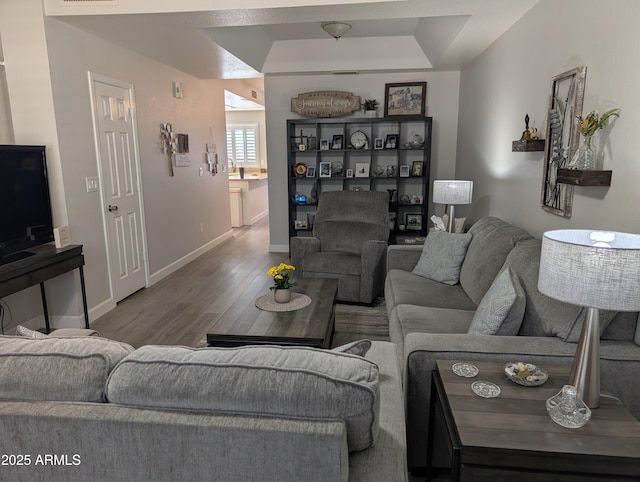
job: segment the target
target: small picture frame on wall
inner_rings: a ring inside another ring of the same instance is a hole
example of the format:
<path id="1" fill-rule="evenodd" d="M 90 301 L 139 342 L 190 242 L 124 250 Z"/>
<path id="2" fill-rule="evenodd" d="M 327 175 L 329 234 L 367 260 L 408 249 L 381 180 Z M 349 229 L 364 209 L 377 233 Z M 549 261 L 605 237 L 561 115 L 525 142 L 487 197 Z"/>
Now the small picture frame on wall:
<path id="1" fill-rule="evenodd" d="M 385 94 L 384 117 L 404 117 L 425 116 L 427 82 L 408 82 L 406 83 L 390 83 L 385 85 Z"/>
<path id="2" fill-rule="evenodd" d="M 410 167 L 407 165 L 401 165 L 399 168 L 399 176 L 402 177 L 409 177 L 410 173 Z"/>
<path id="3" fill-rule="evenodd" d="M 423 215 L 418 213 L 407 213 L 405 219 L 406 229 L 409 230 L 419 231 L 422 230 L 423 224 Z"/>
<path id="4" fill-rule="evenodd" d="M 316 175 L 316 167 L 314 166 L 310 166 L 307 168 L 306 177 L 309 178 L 314 178 Z"/>
<path id="5" fill-rule="evenodd" d="M 322 150 L 329 150 L 329 140 L 327 139 L 320 139 L 319 144 L 319 149 Z"/>

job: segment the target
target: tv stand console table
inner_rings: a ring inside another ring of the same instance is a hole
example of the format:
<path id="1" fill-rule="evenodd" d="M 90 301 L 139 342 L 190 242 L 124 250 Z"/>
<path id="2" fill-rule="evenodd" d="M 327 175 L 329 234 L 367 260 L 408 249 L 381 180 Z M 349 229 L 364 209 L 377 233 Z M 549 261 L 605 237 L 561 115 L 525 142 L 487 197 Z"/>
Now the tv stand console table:
<path id="1" fill-rule="evenodd" d="M 80 277 L 84 314 L 85 328 L 89 328 L 89 322 L 86 297 L 86 292 L 83 269 L 84 261 L 82 250 L 83 245 L 72 245 L 59 249 L 52 245 L 48 244 L 30 248 L 26 251 L 32 254 L 27 257 L 0 266 L 0 298 L 10 295 L 37 284 L 40 285 L 41 296 L 45 322 L 46 333 L 50 333 L 50 327 L 44 282 L 67 272 L 78 269 Z"/>

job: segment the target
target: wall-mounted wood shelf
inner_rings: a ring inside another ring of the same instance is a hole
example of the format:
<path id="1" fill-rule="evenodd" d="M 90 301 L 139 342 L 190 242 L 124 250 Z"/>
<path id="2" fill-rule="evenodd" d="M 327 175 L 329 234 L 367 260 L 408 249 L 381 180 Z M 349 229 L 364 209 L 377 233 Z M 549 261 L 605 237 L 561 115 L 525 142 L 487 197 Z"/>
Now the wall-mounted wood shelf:
<path id="1" fill-rule="evenodd" d="M 612 170 L 588 170 L 566 169 L 558 169 L 557 174 L 557 182 L 577 186 L 610 186 L 611 182 Z"/>
<path id="2" fill-rule="evenodd" d="M 539 139 L 535 140 L 518 140 L 512 142 L 512 152 L 523 152 L 544 151 L 545 143 L 545 139 Z"/>

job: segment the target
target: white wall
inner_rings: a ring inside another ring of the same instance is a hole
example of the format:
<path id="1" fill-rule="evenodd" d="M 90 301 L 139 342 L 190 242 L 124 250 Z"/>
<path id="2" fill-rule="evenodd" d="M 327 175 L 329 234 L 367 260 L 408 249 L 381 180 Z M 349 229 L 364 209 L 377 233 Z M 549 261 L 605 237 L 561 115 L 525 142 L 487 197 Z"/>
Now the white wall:
<path id="1" fill-rule="evenodd" d="M 300 117 L 290 111 L 290 99 L 301 93 L 322 90 L 337 90 L 348 91 L 360 96 L 361 100 L 376 98 L 382 105 L 385 89 L 385 83 L 419 81 L 427 81 L 427 100 L 426 115 L 433 117 L 431 164 L 431 180 L 454 177 L 455 169 L 458 112 L 459 72 L 405 72 L 407 73 L 379 74 L 285 76 L 265 76 L 265 100 L 267 127 L 267 144 L 269 164 L 270 251 L 288 252 L 288 230 L 287 143 L 286 120 Z M 384 108 L 380 107 L 379 116 L 383 115 Z M 433 207 L 430 203 L 430 216 L 433 212 Z M 363 116 L 363 112 L 357 112 L 356 116 Z"/>
<path id="2" fill-rule="evenodd" d="M 56 148 L 48 159 L 55 164 L 58 157 L 61 168 L 56 172 L 62 187 L 62 209 L 54 219 L 59 223 L 68 221 L 73 244 L 84 244 L 86 278 L 88 302 L 93 318 L 113 305 L 109 285 L 99 193 L 86 193 L 85 178 L 98 175 L 91 116 L 88 71 L 133 84 L 137 109 L 137 121 L 150 270 L 153 281 L 161 278 L 201 251 L 231 236 L 228 178 L 222 173 L 214 177 L 207 173 L 204 155 L 206 142 L 215 142 L 224 162 L 226 157 L 224 83 L 216 80 L 200 80 L 119 47 L 51 18 L 45 18 L 38 49 L 24 43 L 8 41 L 2 22 L 4 59 L 21 59 L 25 66 L 22 77 L 12 78 L 8 67 L 7 83 L 12 110 L 20 107 L 18 119 L 13 112 L 16 143 L 42 143 Z M 175 168 L 175 176 L 170 178 L 167 158 L 160 149 L 159 129 L 162 122 L 171 122 L 179 133 L 189 134 L 191 167 Z M 0 16 L 7 13 L 9 4 L 14 10 L 30 4 L 32 10 L 22 15 L 36 24 L 43 23 L 39 0 L 11 0 L 0 8 Z M 76 312 L 78 321 L 81 317 L 78 305 L 68 307 L 67 301 L 76 297 L 75 289 L 69 287 L 55 297 L 63 314 Z M 51 82 L 32 87 L 34 75 L 26 75 L 30 66 L 31 70 L 46 68 L 42 76 Z M 172 98 L 172 81 L 183 82 L 184 98 L 179 100 Z M 48 111 L 55 120 L 46 131 L 42 127 L 47 100 L 54 107 Z M 30 289 L 28 304 L 38 309 L 40 294 Z M 13 312 L 15 322 L 22 322 L 25 313 Z M 200 178 L 198 171 L 199 166 L 205 166 L 205 174 Z M 51 307 L 54 314 L 60 314 L 53 302 Z M 40 51 L 40 57 L 34 58 L 32 50 Z M 30 39 L 37 36 L 34 31 L 28 33 Z M 44 99 L 36 105 L 34 96 Z M 204 232 L 200 233 L 200 223 L 204 223 Z M 14 28 L 16 39 L 20 29 Z"/>
<path id="3" fill-rule="evenodd" d="M 640 15 L 640 2 L 633 0 L 600 1 L 596 0 L 543 0 L 530 10 L 525 16 L 461 73 L 458 151 L 456 175 L 474 180 L 474 203 L 471 208 L 459 207 L 457 213 L 469 213 L 474 220 L 486 215 L 497 216 L 521 226 L 537 236 L 549 229 L 568 228 L 600 228 L 640 233 L 640 217 L 636 214 L 640 201 L 640 164 L 635 140 L 640 128 L 638 86 L 640 82 L 640 65 L 636 62 L 640 37 L 637 20 Z M 543 211 L 540 206 L 543 162 L 543 153 L 511 153 L 511 141 L 519 139 L 524 128 L 524 115 L 528 113 L 535 127 L 545 133 L 551 77 L 580 65 L 588 67 L 583 114 L 595 108 L 602 112 L 618 105 L 623 111 L 611 129 L 607 147 L 602 151 L 604 168 L 613 170 L 611 187 L 576 187 L 574 191 L 573 214 L 570 220 Z"/>

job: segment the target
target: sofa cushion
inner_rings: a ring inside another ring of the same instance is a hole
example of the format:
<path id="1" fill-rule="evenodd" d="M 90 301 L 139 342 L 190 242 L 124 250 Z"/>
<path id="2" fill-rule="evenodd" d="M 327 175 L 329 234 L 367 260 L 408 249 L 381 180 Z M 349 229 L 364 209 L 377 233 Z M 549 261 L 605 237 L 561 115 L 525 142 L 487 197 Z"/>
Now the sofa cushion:
<path id="1" fill-rule="evenodd" d="M 511 271 L 507 266 L 496 278 L 483 298 L 474 315 L 468 333 L 473 334 L 498 335 L 507 335 L 516 336 L 521 325 L 524 313 L 526 300 L 525 294 L 518 280 L 513 275 Z"/>
<path id="2" fill-rule="evenodd" d="M 107 397 L 110 402 L 143 407 L 214 411 L 230 413 L 258 414 L 309 419 L 346 420 L 349 450 L 363 450 L 374 443 L 378 430 L 379 408 L 378 384 L 379 380 L 378 368 L 374 363 L 354 355 L 304 347 L 252 346 L 237 348 L 208 348 L 196 349 L 172 346 L 145 346 L 132 353 L 115 368 L 107 383 Z"/>
<path id="3" fill-rule="evenodd" d="M 385 282 L 385 300 L 389 314 L 397 306 L 402 304 L 469 310 L 475 311 L 477 305 L 471 301 L 460 285 L 448 285 L 415 275 L 403 270 L 393 269 L 388 272 Z"/>
<path id="4" fill-rule="evenodd" d="M 500 219 L 492 217 L 485 217 L 476 222 L 469 230 L 473 237 L 469 245 L 465 259 L 460 271 L 460 283 L 467 294 L 477 306 L 501 269 L 509 253 L 519 241 L 532 238 L 527 232 Z"/>
<path id="5" fill-rule="evenodd" d="M 44 339 L 1 336 L 0 341 L 0 399 L 20 400 L 105 402 L 104 389 L 108 376 L 117 363 L 133 351 L 132 347 L 126 344 L 97 337 L 84 337 L 66 338 L 48 337 Z"/>
<path id="6" fill-rule="evenodd" d="M 456 285 L 459 281 L 460 269 L 465 257 L 466 252 L 472 237 L 470 233 L 451 233 L 440 231 L 434 231 L 428 235 L 425 241 L 420 259 L 411 273 L 449 285 Z"/>
<path id="7" fill-rule="evenodd" d="M 474 315 L 474 311 L 470 310 L 448 309 L 428 307 L 424 307 L 412 305 L 398 305 L 389 323 L 390 337 L 391 341 L 402 346 L 407 335 L 414 332 L 423 333 L 443 333 L 447 334 L 458 333 L 467 333 L 472 319 Z"/>

